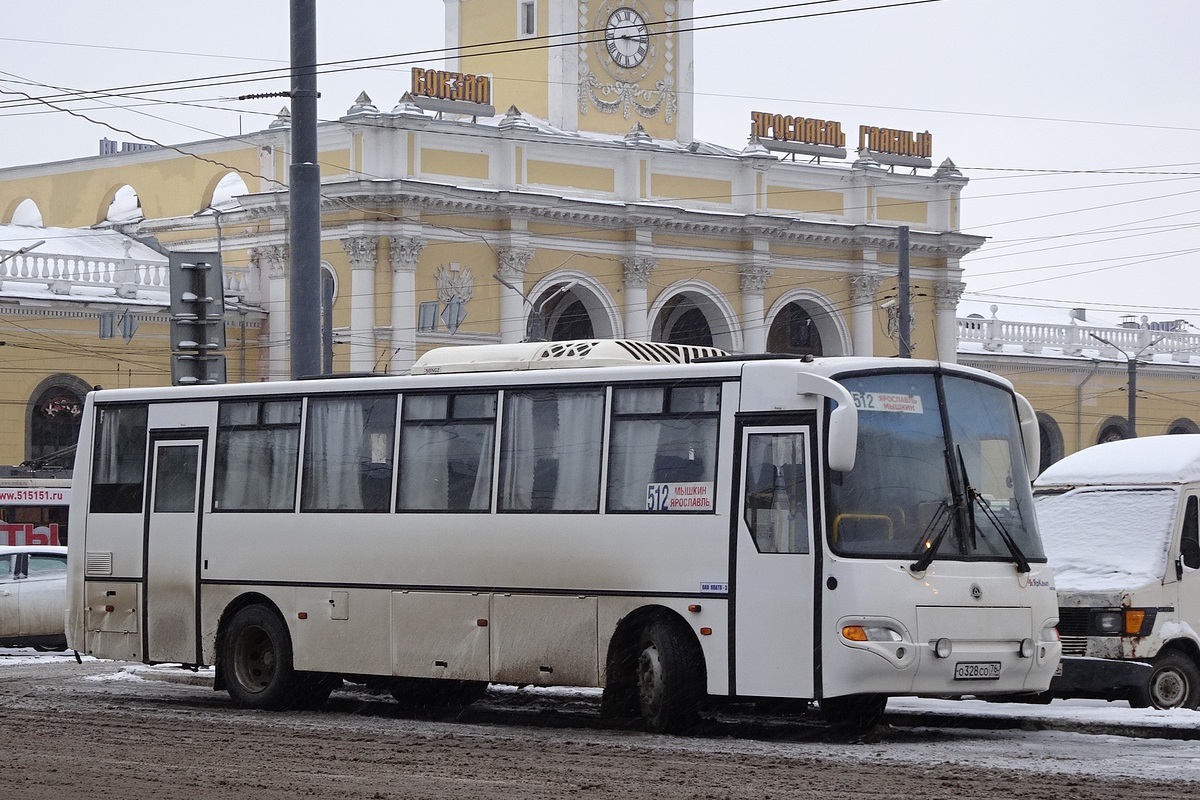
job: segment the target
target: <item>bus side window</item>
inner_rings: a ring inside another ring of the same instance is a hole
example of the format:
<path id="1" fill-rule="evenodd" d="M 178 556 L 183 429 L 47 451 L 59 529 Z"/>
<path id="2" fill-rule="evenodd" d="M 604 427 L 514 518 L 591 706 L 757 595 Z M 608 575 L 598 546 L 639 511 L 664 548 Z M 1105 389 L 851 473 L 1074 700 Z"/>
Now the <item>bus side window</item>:
<path id="1" fill-rule="evenodd" d="M 604 407 L 604 393 L 600 390 L 571 391 L 547 389 L 506 392 L 501 450 L 500 511 L 598 512 Z"/>
<path id="2" fill-rule="evenodd" d="M 295 504 L 295 489 L 298 464 L 301 401 L 297 400 L 222 402 L 219 406 L 214 483 L 214 511 L 293 511 Z"/>
<path id="3" fill-rule="evenodd" d="M 305 511 L 350 510 L 382 512 L 389 510 L 392 475 L 396 397 L 391 395 L 310 398 L 308 405 L 301 510 Z"/>
<path id="4" fill-rule="evenodd" d="M 400 474 L 397 511 L 466 511 L 485 512 L 490 509 L 497 402 L 497 393 L 466 394 L 406 395 L 403 400 L 400 445 Z"/>
<path id="5" fill-rule="evenodd" d="M 804 436 L 800 434 L 753 434 L 748 437 L 745 484 L 744 518 L 759 553 L 809 553 L 808 492 Z"/>
<path id="6" fill-rule="evenodd" d="M 648 494 L 653 486 L 665 484 L 705 485 L 710 489 L 715 480 L 719 403 L 719 386 L 617 387 L 613 389 L 613 417 L 610 441 L 607 495 L 607 510 L 619 512 L 648 511 Z M 702 510 L 713 511 L 713 505 L 707 504 Z"/>
<path id="7" fill-rule="evenodd" d="M 97 409 L 96 439 L 93 454 L 90 511 L 94 513 L 140 513 L 143 507 L 144 477 L 146 466 L 148 408 L 144 405 L 102 407 Z"/>

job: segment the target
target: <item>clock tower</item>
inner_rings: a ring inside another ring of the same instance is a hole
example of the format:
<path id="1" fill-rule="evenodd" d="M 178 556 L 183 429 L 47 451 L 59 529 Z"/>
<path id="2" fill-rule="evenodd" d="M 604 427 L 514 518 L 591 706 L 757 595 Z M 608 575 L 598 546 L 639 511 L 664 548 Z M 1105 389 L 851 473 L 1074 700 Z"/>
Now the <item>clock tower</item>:
<path id="1" fill-rule="evenodd" d="M 639 123 L 651 137 L 691 142 L 693 134 L 693 0 L 445 0 L 447 65 L 451 71 L 491 76 L 493 103 L 499 111 L 512 105 L 561 129 L 624 135 Z"/>

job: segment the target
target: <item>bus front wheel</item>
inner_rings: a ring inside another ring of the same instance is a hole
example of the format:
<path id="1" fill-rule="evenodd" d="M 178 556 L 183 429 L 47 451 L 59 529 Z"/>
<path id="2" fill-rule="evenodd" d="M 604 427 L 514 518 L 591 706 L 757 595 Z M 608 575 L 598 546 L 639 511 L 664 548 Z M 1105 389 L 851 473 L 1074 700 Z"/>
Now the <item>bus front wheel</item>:
<path id="1" fill-rule="evenodd" d="M 886 695 L 872 694 L 861 694 L 838 697 L 824 698 L 818 702 L 824 720 L 835 727 L 857 732 L 867 732 L 881 721 L 888 701 Z"/>
<path id="2" fill-rule="evenodd" d="M 652 622 L 643 629 L 636 664 L 636 681 L 638 705 L 647 730 L 656 733 L 676 733 L 685 731 L 696 724 L 701 697 L 698 657 L 671 625 L 660 620 Z"/>
<path id="3" fill-rule="evenodd" d="M 225 634 L 219 664 L 226 688 L 235 704 L 244 708 L 276 710 L 289 707 L 295 699 L 297 676 L 293 669 L 290 637 L 285 624 L 274 611 L 261 605 L 252 605 L 241 609 L 234 615 Z"/>

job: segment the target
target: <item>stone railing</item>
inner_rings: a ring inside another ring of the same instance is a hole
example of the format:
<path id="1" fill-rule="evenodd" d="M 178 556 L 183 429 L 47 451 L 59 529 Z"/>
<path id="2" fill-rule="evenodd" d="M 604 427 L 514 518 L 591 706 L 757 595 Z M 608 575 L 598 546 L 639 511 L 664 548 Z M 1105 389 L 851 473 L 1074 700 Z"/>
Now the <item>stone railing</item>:
<path id="1" fill-rule="evenodd" d="M 166 262 L 153 262 L 130 259 L 77 256 L 62 256 L 38 253 L 26 253 L 12 257 L 0 263 L 0 287 L 15 288 L 13 284 L 39 284 L 56 294 L 69 295 L 73 287 L 113 288 L 121 297 L 132 297 L 137 290 L 169 292 L 169 270 Z M 253 302 L 254 293 L 251 267 L 246 266 L 234 267 L 225 266 L 223 273 L 225 295 L 247 302 Z"/>
<path id="2" fill-rule="evenodd" d="M 957 317 L 958 339 L 960 343 L 980 343 L 985 351 L 1000 352 L 1007 346 L 1019 346 L 1023 352 L 1035 354 L 1055 349 L 1069 356 L 1078 356 L 1088 351 L 1107 359 L 1124 360 L 1129 354 L 1144 357 L 1168 353 L 1176 361 L 1187 363 L 1194 356 L 1200 357 L 1200 334 L 1152 329 L 1143 322 L 1141 327 L 1122 327 L 1092 326 L 1078 323 L 1060 324 L 1005 321 L 995 318 Z M 1094 337 L 1107 340 L 1107 344 Z"/>

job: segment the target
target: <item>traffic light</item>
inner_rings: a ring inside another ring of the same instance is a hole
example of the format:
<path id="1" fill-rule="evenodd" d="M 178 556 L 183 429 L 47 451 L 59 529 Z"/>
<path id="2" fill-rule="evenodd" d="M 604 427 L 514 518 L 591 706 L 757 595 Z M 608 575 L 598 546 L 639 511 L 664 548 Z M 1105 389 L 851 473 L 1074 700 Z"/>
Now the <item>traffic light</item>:
<path id="1" fill-rule="evenodd" d="M 225 348 L 224 293 L 220 253 L 179 253 L 171 252 L 169 256 L 171 310 L 172 384 L 177 385 L 212 384 L 225 382 L 225 358 L 218 351 Z"/>

